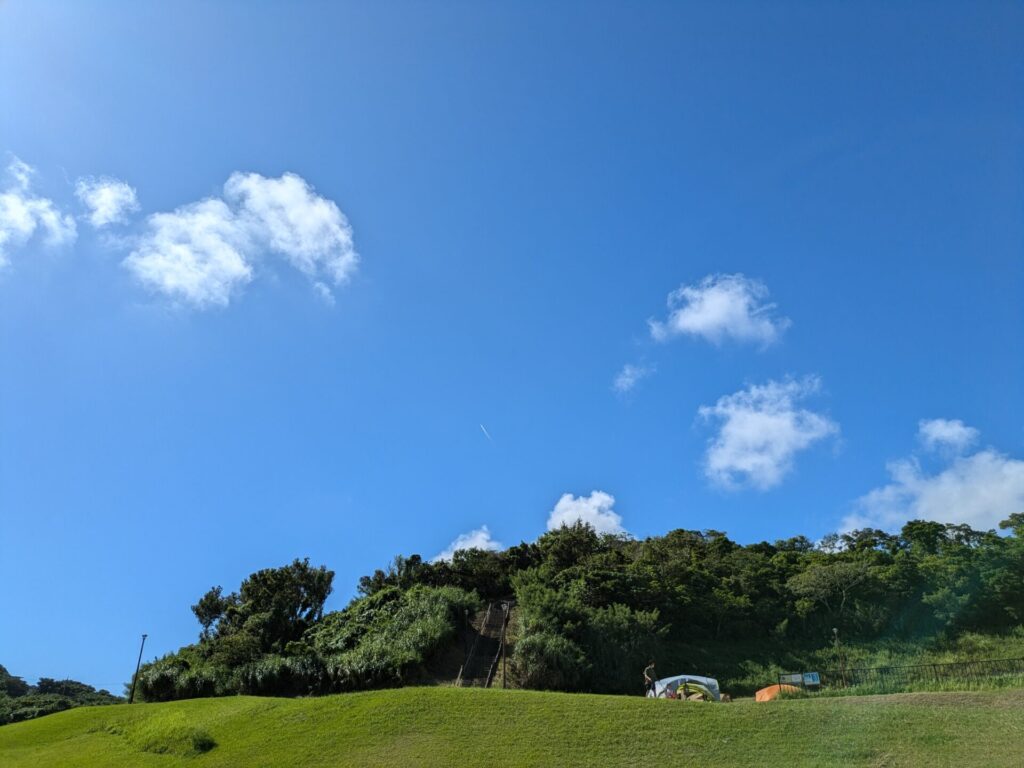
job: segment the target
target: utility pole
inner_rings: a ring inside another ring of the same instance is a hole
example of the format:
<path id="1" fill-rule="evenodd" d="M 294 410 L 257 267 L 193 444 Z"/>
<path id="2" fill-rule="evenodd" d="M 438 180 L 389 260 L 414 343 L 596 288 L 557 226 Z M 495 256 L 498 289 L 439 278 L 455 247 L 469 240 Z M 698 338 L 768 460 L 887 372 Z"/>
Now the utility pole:
<path id="1" fill-rule="evenodd" d="M 140 645 L 140 649 L 137 662 L 137 666 L 133 677 L 129 700 L 129 704 L 133 703 L 137 680 L 138 675 L 141 664 L 141 660 L 144 646 L 148 634 L 142 634 L 142 640 Z"/>
<path id="2" fill-rule="evenodd" d="M 835 649 L 840 669 L 840 673 L 844 688 L 847 684 L 846 671 L 844 658 L 843 658 L 838 628 L 833 628 L 832 630 L 834 638 Z"/>
<path id="3" fill-rule="evenodd" d="M 504 616 L 502 630 L 501 642 L 502 656 L 502 689 L 507 688 L 507 666 L 506 661 L 507 657 L 506 640 L 506 633 L 509 616 L 510 606 L 508 602 L 503 602 Z"/>

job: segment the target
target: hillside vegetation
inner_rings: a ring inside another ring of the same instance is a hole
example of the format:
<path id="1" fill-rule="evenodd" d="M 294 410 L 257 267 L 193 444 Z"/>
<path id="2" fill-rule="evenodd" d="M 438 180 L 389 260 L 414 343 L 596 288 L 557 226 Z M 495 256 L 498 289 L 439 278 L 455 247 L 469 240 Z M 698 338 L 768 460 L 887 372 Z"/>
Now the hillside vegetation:
<path id="1" fill-rule="evenodd" d="M 642 540 L 598 533 L 586 525 L 566 526 L 501 552 L 470 550 L 456 552 L 451 561 L 425 562 L 417 555 L 402 557 L 358 582 L 359 595 L 343 610 L 323 615 L 324 604 L 333 587 L 333 572 L 302 561 L 253 573 L 231 594 L 215 586 L 192 607 L 202 629 L 198 642 L 144 666 L 138 687 L 148 701 L 236 694 L 279 695 L 323 694 L 421 682 L 432 659 L 455 648 L 457 633 L 476 609 L 490 600 L 515 598 L 510 684 L 531 689 L 638 694 L 641 668 L 654 656 L 664 674 L 683 671 L 715 675 L 730 692 L 747 695 L 785 669 L 826 669 L 842 664 L 898 663 L 924 657 L 983 658 L 1003 647 L 1024 650 L 1019 632 L 1024 616 L 1024 512 L 1001 523 L 1006 533 L 914 520 L 894 535 L 873 528 L 830 536 L 815 544 L 803 537 L 740 546 L 721 532 L 680 530 Z M 843 657 L 833 647 L 834 629 L 843 640 Z"/>
<path id="2" fill-rule="evenodd" d="M 33 686 L 20 677 L 10 674 L 4 666 L 0 664 L 0 725 L 27 720 L 79 706 L 94 706 L 120 703 L 125 700 L 104 690 L 97 690 L 89 685 L 69 679 L 60 680 L 42 678 Z"/>
<path id="3" fill-rule="evenodd" d="M 917 694 L 761 704 L 699 704 L 626 697 L 434 687 L 380 691 L 305 699 L 236 697 L 138 705 L 79 709 L 0 729 L 0 763 L 7 768 L 86 768 L 117 765 L 210 768 L 225 766 L 429 766 L 474 765 L 513 766 L 617 766 L 643 764 L 843 766 L 1020 766 L 1024 760 L 1024 692 L 953 694 Z"/>

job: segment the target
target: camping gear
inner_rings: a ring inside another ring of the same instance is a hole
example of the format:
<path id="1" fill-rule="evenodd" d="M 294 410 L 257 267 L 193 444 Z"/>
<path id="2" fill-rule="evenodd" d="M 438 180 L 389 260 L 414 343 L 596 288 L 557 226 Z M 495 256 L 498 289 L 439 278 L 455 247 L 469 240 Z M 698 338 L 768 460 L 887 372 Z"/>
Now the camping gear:
<path id="1" fill-rule="evenodd" d="M 688 698 L 696 693 L 706 700 L 721 701 L 721 694 L 717 680 L 708 677 L 689 675 L 679 675 L 655 681 L 653 689 L 646 695 L 650 698 L 667 698 L 685 693 Z"/>
<path id="2" fill-rule="evenodd" d="M 755 697 L 755 702 L 765 702 L 773 700 L 779 697 L 783 692 L 788 693 L 799 693 L 800 689 L 793 685 L 781 684 L 774 684 L 766 687 L 757 691 Z"/>

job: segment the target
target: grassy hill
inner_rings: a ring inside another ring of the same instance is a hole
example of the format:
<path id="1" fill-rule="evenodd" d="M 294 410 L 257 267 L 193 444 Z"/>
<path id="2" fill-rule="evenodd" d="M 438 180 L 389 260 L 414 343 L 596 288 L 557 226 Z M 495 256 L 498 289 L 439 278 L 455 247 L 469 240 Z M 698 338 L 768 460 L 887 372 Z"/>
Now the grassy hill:
<path id="1" fill-rule="evenodd" d="M 128 706 L 86 707 L 0 728 L 0 762 L 5 768 L 75 766 L 192 766 L 448 766 L 456 764 L 510 766 L 620 766 L 640 763 L 739 766 L 787 765 L 804 766 L 1019 766 L 1024 763 L 1024 691 L 904 694 L 888 696 L 711 705 L 592 695 L 449 688 L 404 688 L 310 699 L 235 697 Z"/>

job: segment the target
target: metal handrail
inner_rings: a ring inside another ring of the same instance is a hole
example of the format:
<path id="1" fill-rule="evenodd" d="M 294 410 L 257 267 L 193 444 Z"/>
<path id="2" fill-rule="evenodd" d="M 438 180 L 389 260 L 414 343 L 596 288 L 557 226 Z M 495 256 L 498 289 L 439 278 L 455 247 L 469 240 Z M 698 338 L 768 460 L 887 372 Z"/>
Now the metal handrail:
<path id="1" fill-rule="evenodd" d="M 499 646 L 490 666 L 484 688 L 490 688 L 497 670 L 497 666 L 505 649 L 505 642 L 506 630 L 510 613 L 510 604 L 506 602 L 503 616 Z"/>
<path id="2" fill-rule="evenodd" d="M 462 687 L 463 680 L 462 676 L 464 671 L 468 668 L 476 650 L 482 632 L 478 632 L 463 664 L 460 669 L 455 683 L 456 687 Z M 489 602 L 487 611 L 481 625 L 481 631 L 487 624 L 494 604 Z"/>

